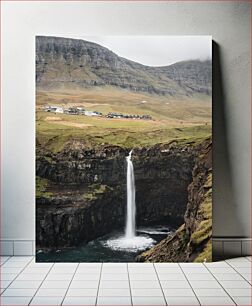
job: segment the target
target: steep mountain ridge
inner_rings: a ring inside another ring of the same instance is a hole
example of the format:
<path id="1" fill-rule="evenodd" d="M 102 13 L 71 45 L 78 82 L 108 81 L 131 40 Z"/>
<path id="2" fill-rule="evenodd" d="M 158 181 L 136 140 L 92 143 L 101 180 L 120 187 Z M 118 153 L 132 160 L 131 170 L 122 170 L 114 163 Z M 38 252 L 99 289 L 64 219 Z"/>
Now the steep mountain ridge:
<path id="1" fill-rule="evenodd" d="M 211 61 L 192 61 L 180 62 L 169 66 L 159 67 L 152 67 L 143 65 L 118 56 L 108 49 L 95 43 L 77 39 L 40 36 L 36 36 L 36 75 L 37 89 L 47 89 L 87 88 L 93 86 L 113 86 L 133 91 L 142 92 L 146 92 L 152 94 L 177 96 L 192 95 L 195 93 L 211 94 Z"/>

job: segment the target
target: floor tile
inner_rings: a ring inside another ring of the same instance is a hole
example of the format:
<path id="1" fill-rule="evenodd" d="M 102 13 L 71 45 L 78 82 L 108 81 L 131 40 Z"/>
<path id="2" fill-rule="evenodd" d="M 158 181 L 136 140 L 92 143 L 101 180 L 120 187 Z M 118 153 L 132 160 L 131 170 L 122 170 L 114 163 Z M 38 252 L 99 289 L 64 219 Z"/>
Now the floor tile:
<path id="1" fill-rule="evenodd" d="M 233 297 L 233 299 L 237 305 L 251 306 L 252 304 L 252 298 L 250 297 Z"/>
<path id="2" fill-rule="evenodd" d="M 63 300 L 63 296 L 52 297 L 46 296 L 48 297 L 36 296 L 35 296 L 31 302 L 30 306 L 34 305 L 45 306 L 51 305 L 55 306 L 56 305 L 61 305 L 61 304 Z"/>
<path id="3" fill-rule="evenodd" d="M 41 286 L 42 289 L 46 289 L 48 288 L 55 289 L 68 288 L 69 284 L 70 284 L 70 280 L 66 281 L 54 281 L 46 280 L 48 281 L 44 281 Z"/>
<path id="4" fill-rule="evenodd" d="M 0 264 L 2 264 L 11 258 L 12 257 L 6 256 L 0 256 Z"/>
<path id="5" fill-rule="evenodd" d="M 7 288 L 2 295 L 3 296 L 7 296 L 12 297 L 16 296 L 20 297 L 27 296 L 33 296 L 35 293 L 37 289 L 38 288 L 15 289 L 11 289 Z"/>
<path id="6" fill-rule="evenodd" d="M 151 281 L 138 281 L 132 280 L 134 281 L 130 281 L 130 287 L 133 288 L 137 288 L 135 289 L 139 288 L 139 289 L 143 288 L 148 289 L 148 288 L 152 289 L 156 289 L 160 288 L 160 285 L 158 281 L 157 280 Z"/>
<path id="7" fill-rule="evenodd" d="M 57 296 L 55 297 L 60 296 L 64 296 L 67 290 L 66 288 L 56 288 L 58 289 L 50 288 L 45 288 L 47 289 L 40 288 L 36 294 L 36 296 L 44 296 L 46 297 Z"/>
<path id="8" fill-rule="evenodd" d="M 247 268 L 251 270 L 252 266 L 252 263 L 248 261 L 244 261 L 246 262 L 229 262 L 229 265 L 236 269 L 237 268 Z"/>
<path id="9" fill-rule="evenodd" d="M 51 268 L 41 268 L 27 267 L 27 269 L 26 267 L 22 273 L 31 274 L 29 273 L 36 274 L 44 274 L 44 275 L 48 273 L 50 269 Z"/>
<path id="10" fill-rule="evenodd" d="M 205 273 L 201 273 L 197 274 L 187 274 L 187 277 L 189 281 L 194 280 L 208 281 L 209 280 L 215 280 L 215 278 L 210 273 L 204 274 Z"/>
<path id="11" fill-rule="evenodd" d="M 204 266 L 208 268 L 209 267 L 230 267 L 228 263 L 224 261 L 218 261 L 220 262 L 216 262 L 204 263 Z"/>
<path id="12" fill-rule="evenodd" d="M 13 281 L 11 285 L 8 287 L 11 289 L 27 289 L 38 288 L 40 285 L 42 281 L 20 281 L 17 280 Z"/>
<path id="13" fill-rule="evenodd" d="M 194 288 L 202 289 L 207 288 L 221 288 L 221 286 L 217 281 L 213 280 L 208 281 L 194 280 L 190 280 L 190 285 Z"/>
<path id="14" fill-rule="evenodd" d="M 17 276 L 17 274 L 1 274 L 1 280 L 14 280 Z"/>
<path id="15" fill-rule="evenodd" d="M 223 281 L 221 280 L 219 281 L 221 285 L 225 288 L 251 288 L 251 285 L 247 282 L 245 280 L 243 281 Z"/>
<path id="16" fill-rule="evenodd" d="M 77 288 L 81 289 L 82 288 L 90 289 L 94 288 L 92 289 L 98 288 L 99 281 L 98 280 L 96 281 L 86 281 L 73 280 L 70 285 L 70 288 L 74 288 L 79 289 Z M 118 283 L 117 281 L 116 283 Z"/>
<path id="17" fill-rule="evenodd" d="M 5 266 L 1 267 L 1 274 L 16 274 L 20 273 L 23 269 L 24 268 L 16 267 L 15 268 L 13 267 L 14 268 L 8 267 L 3 267 Z"/>
<path id="18" fill-rule="evenodd" d="M 76 269 L 75 266 L 73 269 L 72 267 L 68 268 L 69 267 L 63 268 L 55 268 L 53 267 L 50 271 L 50 273 L 55 274 L 71 274 L 75 273 Z"/>
<path id="19" fill-rule="evenodd" d="M 7 288 L 12 282 L 12 280 L 2 280 L 2 278 L 0 282 L 1 288 Z"/>
<path id="20" fill-rule="evenodd" d="M 100 274 L 75 274 L 73 280 L 91 280 L 89 281 L 93 280 L 91 281 L 99 280 L 100 278 Z"/>
<path id="21" fill-rule="evenodd" d="M 158 275 L 159 279 L 159 280 L 163 281 L 161 280 L 172 280 L 177 281 L 181 280 L 179 281 L 183 280 L 185 281 L 186 279 L 183 273 L 179 274 L 181 273 L 169 273 L 167 274 L 160 274 Z"/>
<path id="22" fill-rule="evenodd" d="M 29 303 L 32 298 L 31 296 L 29 297 L 22 297 L 18 296 L 20 297 L 1 297 L 1 306 L 7 305 L 11 306 L 22 305 L 22 306 L 29 305 Z"/>
<path id="23" fill-rule="evenodd" d="M 144 306 L 142 305 L 146 306 L 150 305 L 151 306 L 156 306 L 154 305 L 163 306 L 163 305 L 165 306 L 166 304 L 164 297 L 148 297 L 150 296 L 142 297 L 134 296 L 132 297 L 133 305 L 136 306 L 134 305 Z"/>
<path id="24" fill-rule="evenodd" d="M 113 269 L 108 269 L 102 270 L 102 274 L 124 274 L 128 273 L 127 269 L 123 268 L 122 269 L 120 268 L 117 269 L 117 268 Z"/>
<path id="25" fill-rule="evenodd" d="M 193 291 L 190 289 L 182 288 L 184 289 L 178 288 L 180 289 L 175 288 L 172 288 L 168 289 L 163 289 L 164 295 L 167 296 L 195 296 Z"/>
<path id="26" fill-rule="evenodd" d="M 142 274 L 138 273 L 134 274 L 136 273 L 132 274 L 134 273 L 129 273 L 129 276 L 130 280 L 141 280 L 145 281 L 150 280 L 158 280 L 157 275 L 153 273 L 151 274 Z"/>
<path id="27" fill-rule="evenodd" d="M 98 297 L 97 304 L 97 306 L 107 305 L 111 306 L 112 305 L 116 305 L 116 306 L 120 305 L 127 306 L 132 305 L 131 302 L 131 298 L 129 297 Z"/>
<path id="28" fill-rule="evenodd" d="M 127 271 L 127 267 L 126 265 L 124 266 L 117 266 L 119 267 L 113 266 L 103 266 L 102 269 L 102 273 L 127 273 L 128 269 Z"/>
<path id="29" fill-rule="evenodd" d="M 252 290 L 251 292 L 251 288 L 226 288 L 226 290 L 230 296 L 251 296 Z"/>
<path id="30" fill-rule="evenodd" d="M 97 296 L 97 294 L 98 288 L 88 288 L 90 289 L 86 288 L 85 289 L 81 288 L 69 288 L 69 290 L 67 292 L 67 296 Z"/>
<path id="31" fill-rule="evenodd" d="M 106 262 L 102 264 L 103 269 L 105 267 L 117 268 L 120 267 L 126 267 L 129 265 L 126 263 L 118 263 L 120 262 L 116 263 L 110 262 L 111 263 Z"/>
<path id="32" fill-rule="evenodd" d="M 156 269 L 157 273 L 160 274 L 176 273 L 183 273 L 181 269 L 179 268 L 181 267 L 177 267 L 165 268 L 159 267 L 157 268 Z"/>
<path id="33" fill-rule="evenodd" d="M 193 297 L 168 297 L 167 295 L 166 300 L 168 305 L 184 305 L 182 306 L 191 305 L 189 306 L 196 305 L 200 305 L 198 300 L 197 298 L 192 296 Z"/>
<path id="34" fill-rule="evenodd" d="M 26 262 L 19 261 L 15 262 L 17 261 L 8 261 L 2 265 L 1 270 L 4 266 L 4 268 L 25 268 L 27 264 Z"/>
<path id="35" fill-rule="evenodd" d="M 101 264 L 103 263 L 96 263 L 92 262 L 94 263 L 90 262 L 92 263 L 82 262 L 79 264 L 79 267 L 93 267 L 97 268 L 95 267 L 100 267 L 100 268 L 104 265 L 106 264 L 107 266 L 107 263 Z M 121 266 L 121 263 L 117 263 L 120 264 Z"/>
<path id="36" fill-rule="evenodd" d="M 199 296 L 203 296 L 207 297 L 210 296 L 214 297 L 227 296 L 227 293 L 221 288 L 194 288 L 195 295 L 196 294 L 199 298 Z"/>
<path id="37" fill-rule="evenodd" d="M 25 256 L 15 256 L 11 257 L 8 261 L 8 262 L 13 263 L 19 263 L 28 264 L 32 261 L 32 257 L 28 256 L 29 257 Z"/>
<path id="38" fill-rule="evenodd" d="M 29 274 L 23 273 L 19 275 L 16 280 L 20 280 L 18 281 L 25 280 L 25 281 L 28 280 L 35 281 L 42 280 L 46 277 L 45 276 L 44 274 Z"/>
<path id="39" fill-rule="evenodd" d="M 117 288 L 122 289 L 127 288 L 125 289 L 129 288 L 129 281 L 101 281 L 99 285 L 99 288 L 103 288 L 110 289 Z M 98 283 L 97 284 L 98 286 Z"/>
<path id="40" fill-rule="evenodd" d="M 251 285 L 252 283 L 252 278 L 251 274 L 242 274 L 242 278 L 243 278 L 249 282 Z"/>
<path id="41" fill-rule="evenodd" d="M 101 267 L 100 266 L 96 267 L 92 266 L 94 267 L 90 266 L 92 267 L 88 266 L 87 267 L 85 266 L 79 266 L 76 271 L 76 273 L 84 273 L 91 274 L 95 273 L 96 274 L 100 274 L 101 270 Z"/>
<path id="42" fill-rule="evenodd" d="M 162 290 L 160 289 L 152 289 L 146 288 L 142 289 L 136 288 L 131 288 L 131 292 L 132 296 L 155 296 L 153 297 L 158 296 L 163 296 Z"/>
<path id="43" fill-rule="evenodd" d="M 62 304 L 63 305 L 72 305 L 77 306 L 75 305 L 82 306 L 86 305 L 88 306 L 92 306 L 96 304 L 96 297 L 84 297 L 86 296 L 78 297 L 70 297 L 66 296 Z"/>
<path id="44" fill-rule="evenodd" d="M 232 273 L 231 274 L 235 273 L 235 270 L 233 268 L 229 267 L 210 267 L 207 269 L 209 269 L 211 273 L 216 274 L 228 274 Z"/>
<path id="45" fill-rule="evenodd" d="M 128 279 L 128 274 L 124 273 L 126 274 L 102 274 L 101 276 L 101 280 L 111 280 L 111 281 L 115 280 L 120 281 L 122 280 L 127 281 Z"/>
<path id="46" fill-rule="evenodd" d="M 168 288 L 166 289 L 173 288 L 190 288 L 190 284 L 185 280 L 180 281 L 164 280 L 160 280 L 162 288 Z"/>
<path id="47" fill-rule="evenodd" d="M 65 281 L 70 280 L 72 279 L 73 275 L 71 274 L 56 274 L 58 273 L 54 274 L 50 273 L 46 276 L 46 280 L 60 281 L 65 280 Z"/>
<path id="48" fill-rule="evenodd" d="M 152 267 L 153 265 L 153 263 L 141 263 L 131 262 L 129 263 L 128 264 L 128 268 L 135 267 L 139 267 L 139 265 L 142 269 Z"/>
<path id="49" fill-rule="evenodd" d="M 229 273 L 231 274 L 216 274 L 215 277 L 217 280 L 235 280 L 239 281 L 244 280 L 242 276 L 236 273 L 231 273 L 233 274 Z"/>
<path id="50" fill-rule="evenodd" d="M 120 288 L 120 289 L 118 288 L 114 289 L 116 288 L 110 289 L 104 288 L 100 288 L 98 294 L 98 296 L 106 296 L 104 297 L 112 296 L 116 297 L 118 296 L 122 297 L 129 296 L 130 298 L 130 292 L 129 288 Z"/>
<path id="51" fill-rule="evenodd" d="M 235 267 L 234 269 L 239 273 L 241 274 L 246 273 L 247 274 L 251 274 L 252 272 L 251 268 L 245 267 Z"/>
<path id="52" fill-rule="evenodd" d="M 229 263 L 234 262 L 247 262 L 247 258 L 245 257 L 235 257 L 237 258 L 233 258 L 225 260 L 225 261 Z"/>
<path id="53" fill-rule="evenodd" d="M 53 263 L 36 263 L 32 261 L 33 262 L 31 262 L 26 266 L 30 268 L 30 267 L 33 268 L 50 268 L 55 264 Z"/>
<path id="54" fill-rule="evenodd" d="M 152 263 L 128 263 L 128 269 L 141 268 L 142 270 L 147 269 L 152 269 L 154 268 L 154 264 Z"/>
<path id="55" fill-rule="evenodd" d="M 183 262 L 179 263 L 179 266 L 184 267 L 194 267 L 196 268 L 205 266 L 204 265 L 204 263 L 187 262 Z"/>
<path id="56" fill-rule="evenodd" d="M 178 263 L 175 263 L 171 262 L 169 263 L 154 263 L 154 265 L 156 268 L 159 267 L 165 267 L 163 268 L 167 267 L 169 268 L 170 267 L 180 267 Z"/>
<path id="57" fill-rule="evenodd" d="M 198 297 L 199 300 L 202 306 L 207 305 L 212 306 L 214 305 L 218 306 L 222 305 L 222 306 L 226 305 L 230 306 L 235 304 L 230 297 L 226 296 L 227 297 Z"/>
<path id="58" fill-rule="evenodd" d="M 58 263 L 59 262 L 55 263 L 53 268 L 58 269 L 56 268 L 61 269 L 71 269 L 69 268 L 76 269 L 79 265 L 79 263 L 72 263 L 66 262 Z"/>
<path id="59" fill-rule="evenodd" d="M 204 273 L 208 273 L 210 272 L 206 269 L 208 268 L 202 267 L 182 267 L 183 272 L 186 274 L 197 274 L 202 273 L 206 274 Z"/>
<path id="60" fill-rule="evenodd" d="M 140 267 L 138 268 L 133 268 L 128 270 L 129 272 L 129 274 L 156 274 L 155 270 L 153 269 L 155 268 L 149 269 L 141 269 Z"/>
<path id="61" fill-rule="evenodd" d="M 151 271 L 155 270 L 155 269 L 153 264 L 146 264 L 142 265 L 141 263 L 137 263 L 134 265 L 131 264 L 133 263 L 129 264 L 128 265 L 128 270 L 131 271 L 129 270 L 139 269 L 139 268 L 146 271 L 147 270 L 151 270 Z"/>

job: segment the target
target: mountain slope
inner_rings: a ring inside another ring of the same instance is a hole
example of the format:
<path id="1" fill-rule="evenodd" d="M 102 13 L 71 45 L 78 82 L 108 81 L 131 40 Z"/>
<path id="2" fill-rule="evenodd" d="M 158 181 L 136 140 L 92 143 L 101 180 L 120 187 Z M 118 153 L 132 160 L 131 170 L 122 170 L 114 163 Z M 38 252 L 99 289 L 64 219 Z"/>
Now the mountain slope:
<path id="1" fill-rule="evenodd" d="M 38 89 L 79 88 L 86 88 L 92 86 L 114 86 L 127 89 L 132 91 L 145 92 L 152 94 L 167 95 L 190 95 L 197 93 L 211 94 L 211 61 L 190 61 L 177 63 L 169 66 L 161 67 L 149 67 L 120 57 L 106 48 L 94 43 L 82 40 L 54 37 L 36 36 L 36 80 Z"/>

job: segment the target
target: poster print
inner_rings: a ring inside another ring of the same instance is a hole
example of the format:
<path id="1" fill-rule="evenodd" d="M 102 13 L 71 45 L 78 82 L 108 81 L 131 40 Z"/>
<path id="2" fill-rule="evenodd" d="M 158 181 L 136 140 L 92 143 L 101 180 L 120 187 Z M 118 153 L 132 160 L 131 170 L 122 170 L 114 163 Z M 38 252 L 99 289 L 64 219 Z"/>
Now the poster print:
<path id="1" fill-rule="evenodd" d="M 192 262 L 211 261 L 212 253 L 212 82 L 211 36 L 129 36 L 64 38 L 60 37 L 36 36 L 36 261 L 89 262 Z"/>

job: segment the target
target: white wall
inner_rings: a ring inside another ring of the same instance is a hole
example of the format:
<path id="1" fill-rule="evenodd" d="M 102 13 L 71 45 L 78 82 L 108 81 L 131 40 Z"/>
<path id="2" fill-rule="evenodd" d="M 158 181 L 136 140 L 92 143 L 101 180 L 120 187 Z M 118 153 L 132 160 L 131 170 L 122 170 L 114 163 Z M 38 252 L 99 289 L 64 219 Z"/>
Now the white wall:
<path id="1" fill-rule="evenodd" d="M 214 103 L 215 142 L 214 169 L 214 236 L 250 236 L 250 91 L 250 4 L 239 2 L 168 2 L 112 2 L 41 2 L 2 2 L 2 198 L 2 217 L 1 228 L 2 238 L 33 240 L 35 235 L 35 202 L 34 198 L 35 166 L 35 115 L 35 35 L 76 35 L 81 32 L 86 35 L 208 35 L 212 35 L 214 41 L 218 43 L 219 49 L 221 71 L 215 76 L 217 92 Z"/>

